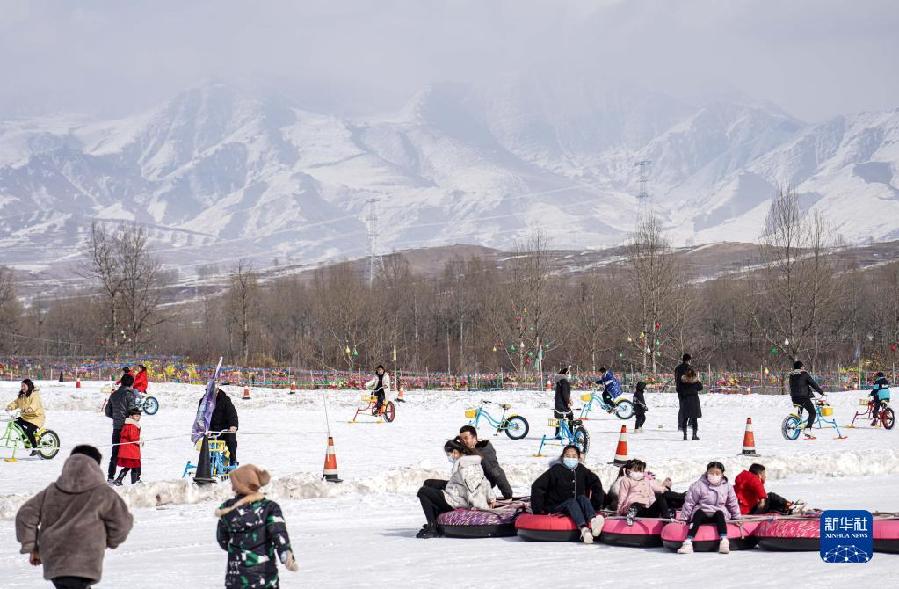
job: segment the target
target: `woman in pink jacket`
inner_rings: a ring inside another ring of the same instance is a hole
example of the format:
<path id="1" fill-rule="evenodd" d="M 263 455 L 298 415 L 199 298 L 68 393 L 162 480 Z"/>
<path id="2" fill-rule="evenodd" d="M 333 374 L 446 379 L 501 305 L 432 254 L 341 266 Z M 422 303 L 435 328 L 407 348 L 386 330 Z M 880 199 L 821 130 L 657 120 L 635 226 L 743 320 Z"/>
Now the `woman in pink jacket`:
<path id="1" fill-rule="evenodd" d="M 727 535 L 727 520 L 740 520 L 741 514 L 734 489 L 723 475 L 725 468 L 720 462 L 713 461 L 707 464 L 707 472 L 688 489 L 681 515 L 683 520 L 691 524 L 686 540 L 678 551 L 679 555 L 693 553 L 692 541 L 700 526 L 704 524 L 715 524 L 720 537 L 719 552 L 723 554 L 729 553 L 729 541 Z"/>
<path id="2" fill-rule="evenodd" d="M 646 473 L 646 462 L 634 459 L 619 483 L 617 514 L 627 516 L 627 525 L 632 526 L 636 517 L 650 517 L 673 518 L 663 494 L 670 489 L 671 482 L 670 478 L 661 483 Z"/>

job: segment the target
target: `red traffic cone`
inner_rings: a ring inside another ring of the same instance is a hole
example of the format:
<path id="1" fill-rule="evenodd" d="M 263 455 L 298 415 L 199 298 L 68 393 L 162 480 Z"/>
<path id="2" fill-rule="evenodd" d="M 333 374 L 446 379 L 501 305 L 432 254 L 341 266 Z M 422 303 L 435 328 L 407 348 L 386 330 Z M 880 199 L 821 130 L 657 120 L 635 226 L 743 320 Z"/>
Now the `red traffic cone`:
<path id="1" fill-rule="evenodd" d="M 619 466 L 624 465 L 628 460 L 627 429 L 626 425 L 621 425 L 619 440 L 616 448 L 616 452 L 612 464 Z"/>
<path id="2" fill-rule="evenodd" d="M 81 383 L 80 378 L 76 378 L 75 387 L 76 389 L 80 389 L 81 387 Z"/>
<path id="3" fill-rule="evenodd" d="M 335 451 L 333 437 L 329 436 L 323 470 L 323 479 L 328 482 L 333 483 L 339 483 L 344 482 L 338 476 L 336 452 Z"/>
<path id="4" fill-rule="evenodd" d="M 251 398 L 250 394 L 250 390 L 248 386 L 245 386 L 243 389 L 242 399 L 245 400 L 250 400 Z"/>
<path id="5" fill-rule="evenodd" d="M 291 382 L 290 387 L 290 393 L 288 394 L 295 394 L 296 390 L 296 384 L 295 382 Z"/>
<path id="6" fill-rule="evenodd" d="M 751 418 L 747 418 L 743 441 L 742 455 L 758 456 L 755 446 L 754 435 L 752 425 Z"/>
<path id="7" fill-rule="evenodd" d="M 398 402 L 405 402 L 404 395 L 404 391 L 403 389 L 399 389 L 398 394 L 396 400 Z"/>

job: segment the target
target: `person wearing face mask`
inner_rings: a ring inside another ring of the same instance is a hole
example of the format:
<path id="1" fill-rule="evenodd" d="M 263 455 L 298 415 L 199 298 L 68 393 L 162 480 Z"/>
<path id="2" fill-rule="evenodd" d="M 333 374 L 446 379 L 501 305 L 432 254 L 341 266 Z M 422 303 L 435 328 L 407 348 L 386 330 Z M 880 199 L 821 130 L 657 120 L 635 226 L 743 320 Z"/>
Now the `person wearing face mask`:
<path id="1" fill-rule="evenodd" d="M 484 511 L 491 511 L 497 505 L 490 484 L 484 475 L 481 463 L 481 457 L 456 438 L 446 442 L 444 448 L 448 460 L 452 465 L 451 475 L 443 490 L 427 485 L 422 486 L 417 493 L 427 522 L 418 533 L 416 538 L 425 539 L 440 536 L 437 521 L 438 515 L 460 508 L 472 508 Z"/>
<path id="2" fill-rule="evenodd" d="M 582 541 L 586 543 L 592 543 L 594 538 L 600 535 L 605 519 L 596 513 L 602 507 L 605 495 L 599 477 L 580 462 L 580 451 L 576 446 L 570 445 L 565 447 L 560 458 L 531 485 L 531 507 L 534 514 L 563 513 L 568 515 L 580 529 Z"/>
<path id="3" fill-rule="evenodd" d="M 661 483 L 651 477 L 645 476 L 646 462 L 634 459 L 629 468 L 619 484 L 617 514 L 626 516 L 628 525 L 632 526 L 636 517 L 659 517 L 673 520 L 673 514 L 669 508 L 664 494 L 670 490 L 671 482 L 670 477 Z"/>
<path id="4" fill-rule="evenodd" d="M 729 541 L 727 535 L 727 520 L 738 520 L 742 517 L 737 497 L 733 488 L 724 475 L 724 466 L 719 462 L 710 462 L 704 475 L 691 485 L 686 495 L 685 502 L 681 512 L 681 518 L 691 526 L 685 541 L 678 551 L 679 555 L 693 553 L 692 541 L 700 526 L 704 524 L 715 524 L 720 537 L 719 553 L 729 554 Z"/>

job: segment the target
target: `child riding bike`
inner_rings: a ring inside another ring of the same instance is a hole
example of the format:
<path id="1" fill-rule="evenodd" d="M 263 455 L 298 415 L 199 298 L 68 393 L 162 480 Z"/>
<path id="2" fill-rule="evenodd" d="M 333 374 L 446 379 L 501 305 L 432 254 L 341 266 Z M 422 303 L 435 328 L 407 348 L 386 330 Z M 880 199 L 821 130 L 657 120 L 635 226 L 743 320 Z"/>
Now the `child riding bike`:
<path id="1" fill-rule="evenodd" d="M 21 383 L 21 387 L 16 399 L 6 407 L 7 411 L 14 411 L 18 410 L 21 414 L 14 420 L 25 434 L 32 449 L 30 455 L 38 455 L 37 447 L 36 434 L 45 423 L 45 413 L 40 396 L 40 389 L 36 387 L 31 380 L 26 378 Z"/>
<path id="2" fill-rule="evenodd" d="M 815 391 L 823 397 L 823 391 L 816 381 L 804 370 L 802 361 L 794 361 L 793 369 L 790 373 L 789 378 L 790 395 L 793 403 L 808 413 L 808 420 L 803 432 L 806 439 L 814 440 L 815 436 L 811 433 L 811 429 L 814 425 L 818 414 L 812 401 Z"/>
<path id="3" fill-rule="evenodd" d="M 879 417 L 880 410 L 884 401 L 890 401 L 890 393 L 889 382 L 885 377 L 883 372 L 878 372 L 875 376 L 874 387 L 869 395 L 873 400 L 872 426 L 877 424 Z"/>

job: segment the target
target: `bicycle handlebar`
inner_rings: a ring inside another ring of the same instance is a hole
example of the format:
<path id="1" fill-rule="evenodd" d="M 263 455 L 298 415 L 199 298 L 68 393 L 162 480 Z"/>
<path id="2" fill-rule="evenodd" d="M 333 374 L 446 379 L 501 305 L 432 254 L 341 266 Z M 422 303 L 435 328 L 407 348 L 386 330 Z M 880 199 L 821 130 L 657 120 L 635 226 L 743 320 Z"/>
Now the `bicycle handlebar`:
<path id="1" fill-rule="evenodd" d="M 482 404 L 493 404 L 493 402 L 488 400 L 483 400 L 482 398 L 481 403 Z"/>

